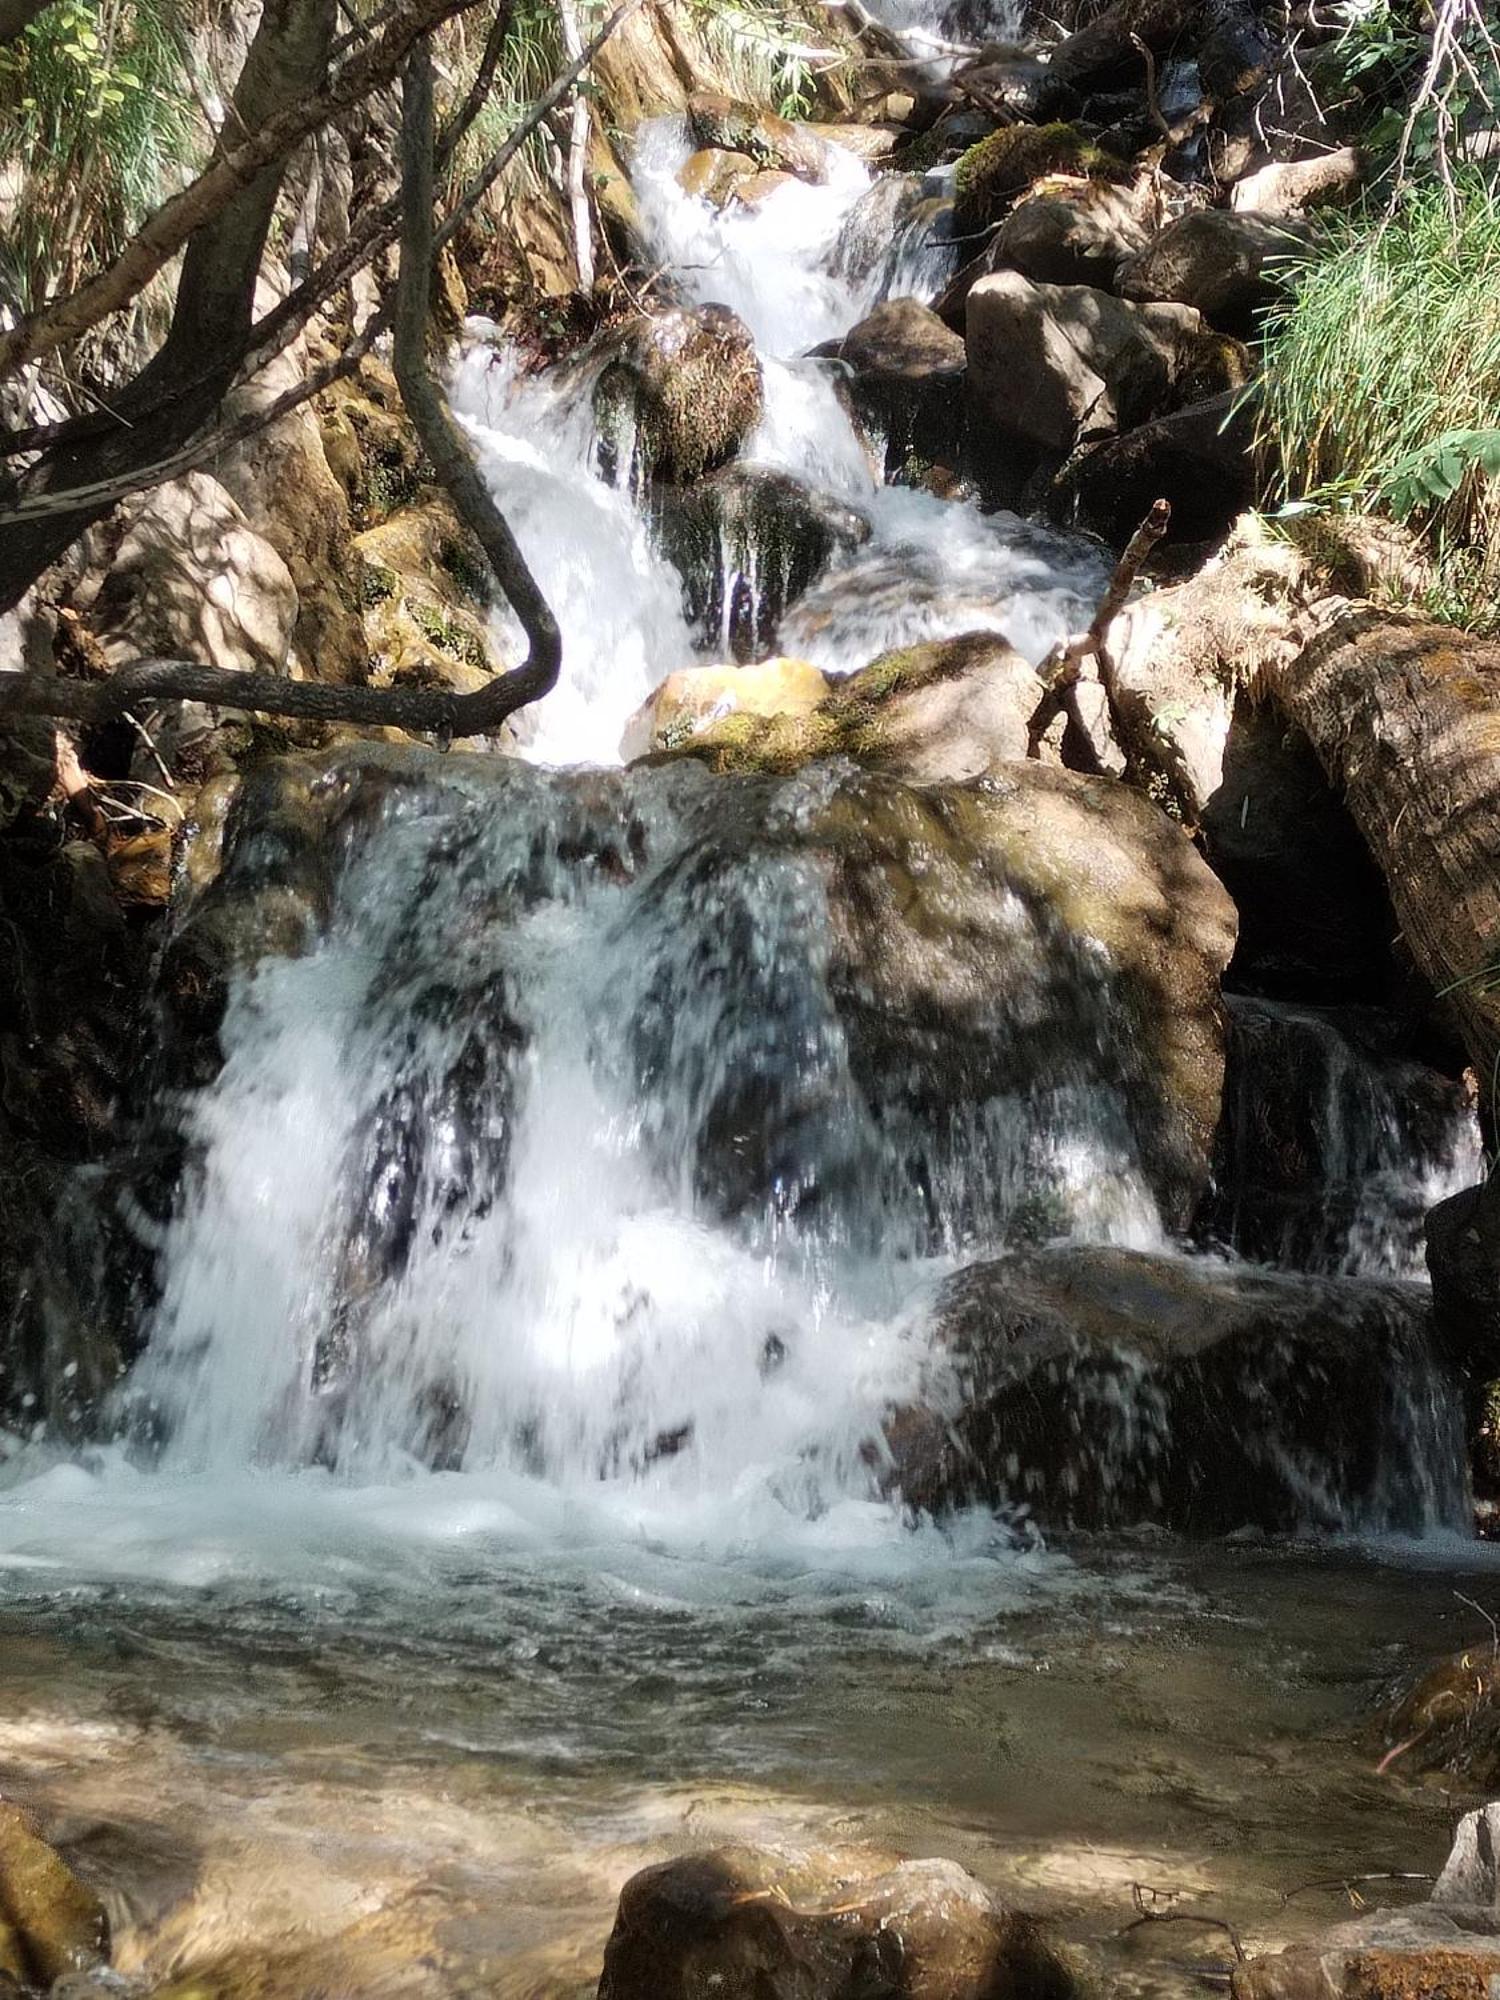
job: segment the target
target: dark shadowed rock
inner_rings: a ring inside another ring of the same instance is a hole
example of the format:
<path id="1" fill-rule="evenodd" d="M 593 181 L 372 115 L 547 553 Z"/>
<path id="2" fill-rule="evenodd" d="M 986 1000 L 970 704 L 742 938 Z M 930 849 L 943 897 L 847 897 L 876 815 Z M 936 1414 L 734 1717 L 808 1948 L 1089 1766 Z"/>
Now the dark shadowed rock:
<path id="1" fill-rule="evenodd" d="M 1203 542 L 1220 540 L 1254 499 L 1256 483 L 1252 454 L 1254 418 L 1235 391 L 1227 391 L 1146 422 L 1076 457 L 1059 477 L 1047 502 L 1055 518 L 1083 525 L 1113 544 L 1122 546 L 1158 497 L 1172 505 L 1171 533 L 1174 541 Z"/>
<path id="2" fill-rule="evenodd" d="M 633 1877 L 623 1889 L 598 1991 L 599 2000 L 907 2000 L 1072 2000 L 1080 1992 L 1071 1972 L 1034 1920 L 1002 1909 L 958 1864 L 944 1860 L 898 1861 L 889 1856 L 834 1851 L 811 1854 L 787 1848 L 727 1848 L 662 1863 Z"/>
<path id="3" fill-rule="evenodd" d="M 1300 1526 L 1404 1529 L 1461 1524 L 1467 1514 L 1456 1388 L 1433 1356 L 1427 1298 L 1418 1285 L 1291 1276 L 1099 1246 L 1069 1246 L 971 1266 L 945 1284 L 934 1313 L 937 1339 L 948 1368 L 935 1368 L 929 1408 L 896 1414 L 889 1430 L 899 1490 L 914 1505 L 937 1508 L 973 1501 L 1030 1505 L 1044 1526 L 1112 1527 L 1148 1520 L 1191 1533 L 1222 1533 L 1250 1523 L 1278 1532 Z"/>
<path id="4" fill-rule="evenodd" d="M 1144 248 L 1121 265 L 1116 282 L 1121 296 L 1140 301 L 1173 301 L 1197 308 L 1212 322 L 1243 331 L 1280 293 L 1284 280 L 1278 267 L 1305 245 L 1306 234 L 1296 223 L 1221 209 L 1210 209 L 1187 213 L 1173 221 Z"/>
<path id="5" fill-rule="evenodd" d="M 1451 1358 L 1475 1387 L 1500 1376 L 1500 1176 L 1493 1176 L 1483 1185 L 1463 1190 L 1430 1210 L 1426 1226 L 1428 1268 L 1431 1276 L 1438 1337 Z"/>

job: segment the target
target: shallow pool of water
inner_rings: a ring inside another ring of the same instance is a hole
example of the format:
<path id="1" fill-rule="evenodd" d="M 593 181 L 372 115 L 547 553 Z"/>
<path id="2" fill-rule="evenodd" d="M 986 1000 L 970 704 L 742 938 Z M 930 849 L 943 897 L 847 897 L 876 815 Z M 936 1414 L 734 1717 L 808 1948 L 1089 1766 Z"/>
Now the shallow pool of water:
<path id="1" fill-rule="evenodd" d="M 450 1535 L 380 1574 L 374 1545 L 281 1586 L 225 1571 L 197 1586 L 93 1579 L 42 1554 L 8 1574 L 0 1614 L 0 1791 L 26 1802 L 113 1906 L 117 1965 L 146 1989 L 179 1978 L 203 1995 L 504 1995 L 566 2000 L 592 1993 L 619 1886 L 640 1865 L 727 1839 L 874 1845 L 904 1854 L 953 1856 L 1011 1902 L 1050 1916 L 1121 1995 L 1176 1996 L 1223 1989 L 1235 1948 L 1274 1946 L 1348 1914 L 1353 1899 L 1410 1900 L 1425 1884 L 1344 1880 L 1437 1869 L 1463 1799 L 1434 1781 L 1380 1774 L 1371 1717 L 1385 1689 L 1435 1655 L 1481 1636 L 1482 1608 L 1500 1608 L 1500 1568 L 1474 1547 L 1327 1551 L 1250 1543 L 1193 1549 L 1155 1539 L 1082 1544 L 1050 1553 L 928 1547 L 904 1581 L 782 1563 L 777 1571 L 622 1546 L 617 1561 L 503 1557 L 492 1539 Z M 1194 1920 L 1129 1928 L 1141 1897 Z"/>

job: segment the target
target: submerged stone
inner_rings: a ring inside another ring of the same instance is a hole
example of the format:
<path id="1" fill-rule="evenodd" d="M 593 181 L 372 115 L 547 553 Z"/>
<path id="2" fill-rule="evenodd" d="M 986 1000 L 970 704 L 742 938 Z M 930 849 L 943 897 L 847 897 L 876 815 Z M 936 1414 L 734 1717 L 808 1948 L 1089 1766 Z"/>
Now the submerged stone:
<path id="1" fill-rule="evenodd" d="M 109 1921 L 100 1899 L 81 1882 L 58 1853 L 41 1836 L 31 1818 L 17 1805 L 0 1801 L 0 1976 L 8 1975 L 22 1991 L 44 1990 L 68 1975 L 100 1964 L 108 1954 Z"/>
<path id="2" fill-rule="evenodd" d="M 925 2000 L 1072 2000 L 1082 1991 L 1069 1965 L 1034 1919 L 1007 1910 L 956 1863 L 941 1859 L 903 1861 L 869 1852 L 731 1847 L 672 1860 L 636 1874 L 624 1887 L 598 1990 L 599 2000 L 853 2000 L 855 1996 L 908 1995 Z"/>

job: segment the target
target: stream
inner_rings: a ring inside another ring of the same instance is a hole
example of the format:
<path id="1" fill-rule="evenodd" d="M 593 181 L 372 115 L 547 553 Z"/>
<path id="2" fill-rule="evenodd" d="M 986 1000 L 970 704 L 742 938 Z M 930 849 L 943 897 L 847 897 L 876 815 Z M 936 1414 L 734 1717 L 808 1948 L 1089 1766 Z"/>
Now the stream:
<path id="1" fill-rule="evenodd" d="M 986 1031 L 1017 1043 L 1063 1005 L 1081 1064 L 1061 1085 L 1001 1095 L 962 1131 L 881 1126 L 862 1097 L 828 979 L 834 925 L 820 883 L 789 847 L 697 870 L 730 809 L 697 770 L 618 771 L 625 724 L 665 673 L 725 658 L 725 630 L 691 624 L 639 491 L 601 476 L 586 373 L 530 378 L 476 325 L 455 370 L 454 404 L 564 630 L 564 681 L 521 725 L 521 759 L 435 758 L 377 795 L 336 856 L 326 923 L 309 950 L 234 975 L 214 1080 L 160 1099 L 186 1162 L 171 1217 L 147 1225 L 158 1281 L 135 1362 L 92 1446 L 17 1436 L 0 1465 L 0 1778 L 110 1898 L 123 1991 L 232 1995 L 591 1995 L 620 1884 L 647 1861 L 730 1838 L 951 1855 L 1091 1953 L 1113 1994 L 1162 1997 L 1225 1990 L 1233 1929 L 1247 1949 L 1310 1934 L 1348 1908 L 1343 1878 L 1438 1867 L 1461 1799 L 1377 1767 L 1374 1704 L 1433 1656 L 1476 1639 L 1500 1601 L 1500 1568 L 1457 1517 L 1408 1542 L 1356 1532 L 1187 1544 L 1158 1533 L 1044 1537 L 1022 1508 L 913 1517 L 871 1468 L 883 1413 L 927 1381 L 933 1289 L 1043 1197 L 1057 1234 L 1146 1251 L 1170 1248 L 1122 1090 L 1082 1058 L 1123 1033 L 1100 971 L 1016 902 L 1013 950 Z M 766 646 L 841 674 L 911 640 L 989 628 L 1037 662 L 1095 601 L 1108 558 L 1088 540 L 885 482 L 813 348 L 890 296 L 932 297 L 955 253 L 849 153 L 827 180 L 718 213 L 679 187 L 686 132 L 665 120 L 641 133 L 634 180 L 657 260 L 690 299 L 731 305 L 756 336 L 767 404 L 746 456 L 861 514 L 870 530 L 789 612 Z M 1479 1174 L 1474 1114 L 1455 1097 L 1414 1118 L 1410 1076 L 1310 1010 L 1237 1002 L 1237 1150 L 1221 1174 L 1218 1250 L 1321 1273 L 1418 1281 L 1423 1209 Z M 1251 1218 L 1258 1109 L 1284 1087 L 1263 1047 L 1302 1049 L 1318 1214 Z M 836 800 L 839 778 L 811 769 L 763 806 L 791 834 Z M 1204 1921 L 1130 1929 L 1138 1889 Z M 724 1134 L 747 1120 L 770 1137 L 751 1161 Z M 718 595 L 762 588 L 753 563 Z"/>

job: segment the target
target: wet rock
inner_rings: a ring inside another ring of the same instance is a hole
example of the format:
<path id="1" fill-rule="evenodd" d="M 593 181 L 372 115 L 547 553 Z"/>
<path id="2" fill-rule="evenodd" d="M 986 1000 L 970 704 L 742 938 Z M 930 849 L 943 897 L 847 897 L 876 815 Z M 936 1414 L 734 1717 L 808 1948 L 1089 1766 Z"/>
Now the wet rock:
<path id="1" fill-rule="evenodd" d="M 685 608 L 690 619 L 714 641 L 743 661 L 758 657 L 772 641 L 787 609 L 822 575 L 837 554 L 851 552 L 868 539 L 871 527 L 863 515 L 828 496 L 813 492 L 790 475 L 762 467 L 733 464 L 684 488 L 664 487 L 655 494 L 654 523 L 658 543 L 683 579 Z"/>
<path id="2" fill-rule="evenodd" d="M 16 1805 L 0 1801 L 0 1969 L 24 1991 L 44 1990 L 68 1975 L 99 1965 L 107 1955 L 110 1940 L 107 1916 L 100 1900 L 81 1882 L 58 1853 L 42 1839 L 33 1819 Z"/>
<path id="3" fill-rule="evenodd" d="M 748 154 L 709 147 L 694 152 L 679 170 L 678 182 L 686 192 L 720 208 L 731 197 L 739 183 L 753 177 L 758 171 L 756 163 Z"/>
<path id="4" fill-rule="evenodd" d="M 1071 2000 L 1080 1991 L 1069 1968 L 1034 1920 L 1005 1910 L 955 1863 L 943 1860 L 902 1861 L 861 1852 L 808 1853 L 788 1848 L 728 1848 L 672 1860 L 638 1874 L 625 1885 L 606 1953 L 598 2000 L 771 2000 L 853 2000 L 854 1995 L 907 1994 L 927 2000 Z"/>
<path id="5" fill-rule="evenodd" d="M 934 1311 L 937 1340 L 949 1366 L 932 1379 L 930 1408 L 899 1413 L 889 1427 L 897 1481 L 907 1502 L 929 1508 L 979 1501 L 1029 1505 L 1044 1526 L 1112 1527 L 1145 1520 L 1190 1533 L 1223 1533 L 1250 1523 L 1275 1532 L 1301 1527 L 1411 1530 L 1462 1523 L 1468 1500 L 1459 1466 L 1457 1394 L 1432 1352 L 1427 1302 L 1420 1286 L 1263 1273 L 1184 1258 L 1081 1245 L 1042 1250 L 969 1267 L 946 1283 Z"/>
<path id="6" fill-rule="evenodd" d="M 1188 212 L 1167 225 L 1148 246 L 1122 264 L 1115 282 L 1122 297 L 1139 301 L 1173 301 L 1194 307 L 1213 323 L 1245 332 L 1281 292 L 1285 280 L 1276 266 L 1293 257 L 1306 242 L 1305 234 L 1295 223 L 1221 209 Z"/>
<path id="7" fill-rule="evenodd" d="M 980 280 L 969 293 L 966 310 L 967 377 L 971 420 L 997 438 L 1019 440 L 1043 452 L 1066 456 L 1084 430 L 1093 435 L 1124 431 L 1171 406 L 1179 380 L 1204 357 L 1206 329 L 1198 312 L 1177 304 L 1136 305 L 1086 287 L 1035 284 L 1017 272 L 1004 271 Z"/>
<path id="8" fill-rule="evenodd" d="M 45 803 L 58 779 L 55 743 L 55 725 L 50 718 L 9 717 L 0 731 L 0 833 L 8 829 L 18 818 L 31 816 Z"/>
<path id="9" fill-rule="evenodd" d="M 1075 457 L 1058 477 L 1048 497 L 1048 509 L 1056 519 L 1087 527 L 1114 546 L 1122 546 L 1159 497 L 1172 504 L 1171 535 L 1176 542 L 1219 542 L 1256 497 L 1257 485 L 1253 457 L 1254 415 L 1234 389 L 1225 391 L 1150 420 Z M 1248 358 L 1226 350 L 1220 358 L 1227 372 L 1249 371 Z"/>
<path id="10" fill-rule="evenodd" d="M 964 341 L 930 309 L 911 297 L 883 301 L 844 338 L 816 351 L 838 357 L 850 371 L 853 402 L 866 423 L 886 440 L 888 471 L 897 472 L 912 462 L 955 464 L 962 451 L 965 427 L 964 381 L 966 362 Z"/>
<path id="11" fill-rule="evenodd" d="M 733 198 L 740 205 L 753 211 L 787 187 L 796 184 L 797 177 L 786 170 L 778 169 L 765 169 L 757 172 L 748 179 L 736 184 Z"/>
<path id="12" fill-rule="evenodd" d="M 1316 1009 L 1231 994 L 1227 999 L 1230 1027 L 1224 1122 L 1205 1234 L 1251 1261 L 1329 1273 L 1347 1269 L 1415 1276 L 1421 1268 L 1423 1218 L 1434 1190 L 1479 1170 L 1479 1132 L 1469 1087 L 1413 1057 L 1410 1027 L 1397 1016 L 1368 1008 Z"/>
<path id="13" fill-rule="evenodd" d="M 1034 183 L 1049 175 L 1117 177 L 1124 172 L 1121 161 L 1106 153 L 1074 124 L 1060 122 L 1042 126 L 1010 125 L 989 134 L 962 154 L 954 171 L 955 221 L 960 233 L 978 232 L 998 220 L 1012 201 Z"/>
<path id="14" fill-rule="evenodd" d="M 717 770 L 792 772 L 819 758 L 848 757 L 865 767 L 916 783 L 960 781 L 981 775 L 997 763 L 1024 759 L 1029 751 L 1028 723 L 1044 692 L 1036 671 L 997 634 L 980 632 L 896 650 L 850 675 L 824 685 L 818 701 L 774 710 L 737 704 L 735 712 L 710 721 L 677 747 Z"/>
<path id="15" fill-rule="evenodd" d="M 769 111 L 741 103 L 718 93 L 698 92 L 688 100 L 688 121 L 697 146 L 747 155 L 758 167 L 778 169 L 815 184 L 826 181 L 829 167 L 828 140 L 812 127 L 797 125 Z"/>
<path id="16" fill-rule="evenodd" d="M 681 670 L 668 676 L 628 722 L 620 751 L 627 761 L 676 747 L 731 715 L 798 718 L 814 712 L 831 690 L 827 676 L 806 661 L 783 657 L 748 666 L 713 666 Z"/>
<path id="17" fill-rule="evenodd" d="M 1437 1772 L 1469 1791 L 1488 1792 L 1500 1788 L 1500 1663 L 1488 1632 L 1482 1642 L 1453 1655 L 1427 1670 L 1388 1707 L 1380 1721 L 1381 1768 L 1400 1778 Z M 1495 1807 L 1472 1817 L 1476 1825 L 1463 1822 L 1449 1866 L 1455 1868 L 1455 1884 L 1480 1867 L 1484 1873 L 1473 1901 L 1494 1906 L 1490 1891 Z"/>
<path id="18" fill-rule="evenodd" d="M 688 482 L 727 462 L 762 416 L 762 382 L 754 342 L 747 328 L 724 306 L 679 309 L 633 322 L 612 342 L 612 352 L 597 381 L 594 401 L 608 473 L 622 481 L 638 467 L 671 482 Z"/>

